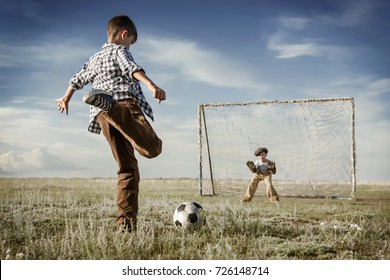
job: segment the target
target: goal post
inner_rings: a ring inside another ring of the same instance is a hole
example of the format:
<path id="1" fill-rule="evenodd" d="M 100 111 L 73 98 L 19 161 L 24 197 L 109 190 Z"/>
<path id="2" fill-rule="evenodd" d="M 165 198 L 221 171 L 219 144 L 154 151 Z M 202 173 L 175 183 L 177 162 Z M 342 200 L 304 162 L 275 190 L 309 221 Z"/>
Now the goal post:
<path id="1" fill-rule="evenodd" d="M 355 110 L 354 99 L 350 97 L 339 98 L 263 101 L 253 102 L 210 104 L 199 104 L 198 109 L 199 179 L 199 195 L 243 195 L 252 176 L 246 164 L 248 160 L 255 161 L 254 151 L 259 147 L 267 147 L 269 151 L 267 158 L 276 162 L 277 173 L 272 178 L 276 190 L 280 196 L 355 198 L 356 192 L 356 155 L 355 132 Z M 266 195 L 260 185 L 256 195 Z"/>

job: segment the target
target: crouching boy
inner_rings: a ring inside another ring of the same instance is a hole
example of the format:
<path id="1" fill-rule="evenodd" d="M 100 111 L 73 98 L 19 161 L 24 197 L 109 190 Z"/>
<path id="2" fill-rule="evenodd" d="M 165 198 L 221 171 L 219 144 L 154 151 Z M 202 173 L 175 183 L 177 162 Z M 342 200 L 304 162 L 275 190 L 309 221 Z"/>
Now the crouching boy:
<path id="1" fill-rule="evenodd" d="M 279 202 L 279 197 L 276 191 L 273 186 L 272 181 L 272 175 L 276 173 L 276 166 L 274 162 L 266 158 L 268 153 L 268 149 L 263 147 L 256 149 L 254 155 L 259 158 L 254 164 L 253 161 L 249 161 L 246 163 L 248 167 L 253 174 L 253 176 L 247 188 L 247 190 L 242 200 L 244 202 L 250 202 L 254 196 L 260 181 L 264 181 L 266 186 L 266 192 L 270 202 L 277 203 Z"/>

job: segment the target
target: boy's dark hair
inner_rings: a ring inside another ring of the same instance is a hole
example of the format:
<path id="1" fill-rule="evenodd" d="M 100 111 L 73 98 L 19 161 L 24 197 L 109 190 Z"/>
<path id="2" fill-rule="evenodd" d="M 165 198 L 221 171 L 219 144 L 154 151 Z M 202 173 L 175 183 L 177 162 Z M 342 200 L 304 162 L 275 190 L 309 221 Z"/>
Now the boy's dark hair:
<path id="1" fill-rule="evenodd" d="M 111 38 L 116 38 L 121 30 L 127 30 L 129 34 L 130 35 L 134 35 L 134 41 L 131 43 L 135 43 L 137 40 L 137 30 L 134 23 L 133 22 L 128 16 L 124 15 L 119 15 L 110 19 L 108 23 L 107 28 L 108 33 Z"/>

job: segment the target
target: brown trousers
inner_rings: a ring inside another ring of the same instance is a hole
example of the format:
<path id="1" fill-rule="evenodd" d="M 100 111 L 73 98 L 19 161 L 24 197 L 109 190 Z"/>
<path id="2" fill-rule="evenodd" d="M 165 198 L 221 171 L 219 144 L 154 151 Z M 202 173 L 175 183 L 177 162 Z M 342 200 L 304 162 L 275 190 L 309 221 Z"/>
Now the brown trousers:
<path id="1" fill-rule="evenodd" d="M 103 133 L 111 148 L 112 153 L 118 165 L 117 201 L 118 213 L 116 220 L 116 225 L 118 229 L 124 226 L 130 230 L 136 228 L 138 211 L 138 199 L 140 175 L 137 161 L 134 151 L 135 150 L 141 155 L 148 158 L 153 158 L 159 155 L 162 150 L 162 142 L 158 137 L 140 109 L 133 100 L 127 99 L 116 102 L 112 108 L 107 112 L 103 111 L 97 115 L 97 119 L 102 129 Z"/>
<path id="2" fill-rule="evenodd" d="M 254 196 L 257 189 L 259 183 L 264 180 L 264 181 L 266 185 L 266 192 L 268 197 L 271 202 L 277 202 L 279 201 L 279 197 L 276 191 L 273 186 L 272 181 L 272 175 L 271 173 L 267 173 L 263 174 L 254 173 L 252 178 L 249 184 L 246 192 L 243 199 L 248 202 L 251 201 Z"/>

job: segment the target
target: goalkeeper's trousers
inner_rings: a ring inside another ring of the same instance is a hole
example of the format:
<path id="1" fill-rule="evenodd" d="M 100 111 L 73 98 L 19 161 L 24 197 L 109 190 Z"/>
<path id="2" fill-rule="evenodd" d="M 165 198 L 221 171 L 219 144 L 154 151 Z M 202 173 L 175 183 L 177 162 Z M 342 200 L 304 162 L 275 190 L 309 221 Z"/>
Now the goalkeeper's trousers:
<path id="1" fill-rule="evenodd" d="M 271 173 L 263 174 L 254 173 L 252 178 L 247 188 L 246 192 L 244 196 L 243 201 L 247 202 L 251 201 L 254 196 L 260 182 L 264 180 L 266 187 L 266 192 L 268 199 L 272 202 L 279 202 L 279 197 L 276 191 L 273 186 L 272 181 L 272 175 Z"/>

